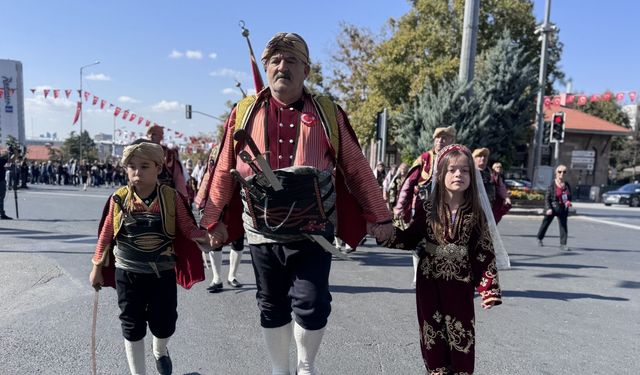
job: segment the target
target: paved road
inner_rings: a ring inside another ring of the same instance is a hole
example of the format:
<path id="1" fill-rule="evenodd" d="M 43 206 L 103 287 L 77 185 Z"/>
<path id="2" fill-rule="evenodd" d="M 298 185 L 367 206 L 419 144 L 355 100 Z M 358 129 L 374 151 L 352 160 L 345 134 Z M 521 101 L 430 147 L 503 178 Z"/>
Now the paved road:
<path id="1" fill-rule="evenodd" d="M 514 267 L 500 274 L 504 292 L 504 304 L 490 311 L 477 310 L 477 331 L 476 374 L 636 374 L 640 372 L 640 294 L 640 211 L 626 207 L 605 208 L 600 205 L 577 204 L 578 215 L 569 218 L 569 252 L 559 252 L 557 225 L 552 224 L 543 248 L 538 247 L 535 236 L 541 217 L 508 215 L 499 226 Z M 35 188 L 19 192 L 21 220 L 0 221 L 0 330 L 0 374 L 90 374 L 90 321 L 93 293 L 88 284 L 89 262 L 95 242 L 98 218 L 110 189 L 95 189 L 84 192 L 73 188 Z M 410 287 L 411 260 L 407 252 L 376 247 L 371 240 L 353 256 L 354 262 L 334 261 L 331 278 L 333 311 L 318 362 L 319 372 L 325 374 L 422 374 L 415 315 L 414 294 Z M 177 374 L 268 374 L 268 364 L 258 323 L 254 280 L 247 253 L 240 269 L 240 278 L 247 286 L 240 290 L 226 290 L 216 295 L 207 294 L 205 289 L 211 278 L 188 291 L 180 290 L 178 330 L 169 345 Z M 98 372 L 102 374 L 127 374 L 114 290 L 105 290 L 100 293 L 98 332 Z M 7 212 L 13 214 L 13 192 L 9 192 L 6 202 Z M 146 361 L 152 374 L 153 363 L 149 353 Z"/>

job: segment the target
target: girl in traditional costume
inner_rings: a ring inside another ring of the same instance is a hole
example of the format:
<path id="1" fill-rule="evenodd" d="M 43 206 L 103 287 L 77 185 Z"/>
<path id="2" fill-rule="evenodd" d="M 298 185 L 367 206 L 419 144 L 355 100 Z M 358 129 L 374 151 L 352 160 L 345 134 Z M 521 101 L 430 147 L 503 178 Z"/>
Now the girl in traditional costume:
<path id="1" fill-rule="evenodd" d="M 420 255 L 416 289 L 417 314 L 419 322 L 421 351 L 429 374 L 472 374 L 474 370 L 475 342 L 474 289 L 478 291 L 482 299 L 480 304 L 485 310 L 501 303 L 501 293 L 499 285 L 492 236 L 481 198 L 484 192 L 481 188 L 482 180 L 478 177 L 471 153 L 465 146 L 455 144 L 446 147 L 438 154 L 436 168 L 435 185 L 431 194 L 424 204 L 417 206 L 414 219 L 406 230 L 395 228 L 394 236 L 380 244 L 389 247 L 411 250 L 422 240 L 426 239 L 426 251 Z M 371 232 L 375 234 L 375 228 L 370 228 Z"/>

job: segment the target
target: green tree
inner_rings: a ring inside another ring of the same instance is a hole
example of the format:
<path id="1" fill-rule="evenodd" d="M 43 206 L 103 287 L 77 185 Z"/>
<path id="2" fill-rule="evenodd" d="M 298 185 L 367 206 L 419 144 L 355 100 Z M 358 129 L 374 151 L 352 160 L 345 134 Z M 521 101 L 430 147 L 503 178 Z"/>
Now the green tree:
<path id="1" fill-rule="evenodd" d="M 386 106 L 393 113 L 401 109 L 402 103 L 406 103 L 423 91 L 426 82 L 441 82 L 455 79 L 458 73 L 464 8 L 464 0 L 413 0 L 411 10 L 397 20 L 389 19 L 386 33 L 390 36 L 380 43 L 373 43 L 373 50 L 362 59 L 354 59 L 351 67 L 345 72 L 358 72 L 358 77 L 364 77 L 364 84 L 352 87 L 340 87 L 338 97 L 345 102 L 359 137 L 368 139 L 373 133 L 373 126 L 376 113 Z M 502 37 L 505 31 L 509 32 L 515 45 L 522 47 L 524 54 L 530 58 L 535 67 L 539 64 L 540 42 L 535 34 L 536 20 L 533 14 L 533 3 L 529 0 L 484 0 L 480 9 L 477 51 L 479 55 L 495 46 Z M 555 80 L 563 77 L 557 66 L 562 50 L 562 45 L 556 36 L 551 40 L 548 87 Z M 352 48 L 357 43 L 351 43 L 350 48 L 339 48 L 332 60 L 338 63 L 342 60 L 350 61 L 352 51 L 370 51 L 370 49 Z M 346 24 L 338 39 L 354 33 Z M 345 97 L 362 99 L 352 105 L 346 102 Z M 393 120 L 391 129 L 404 125 Z M 356 36 L 362 36 L 362 30 L 356 30 Z M 336 80 L 344 78 L 334 74 Z"/>
<path id="2" fill-rule="evenodd" d="M 492 157 L 501 160 L 508 165 L 518 145 L 524 144 L 531 136 L 531 126 L 534 116 L 533 99 L 536 93 L 536 67 L 525 54 L 523 46 L 517 46 L 507 33 L 502 39 L 479 59 L 478 70 L 473 86 L 474 95 L 469 98 L 464 97 L 468 86 L 458 83 L 456 78 L 440 81 L 438 85 L 433 84 L 429 80 L 422 93 L 408 103 L 403 104 L 394 121 L 404 125 L 395 129 L 395 138 L 403 153 L 403 159 L 410 159 L 422 151 L 432 148 L 432 134 L 436 127 L 454 125 L 457 131 L 456 142 L 464 144 L 471 148 L 488 147 L 492 153 Z"/>
<path id="3" fill-rule="evenodd" d="M 80 158 L 80 144 L 82 144 L 83 158 L 90 163 L 98 159 L 98 153 L 96 145 L 93 139 L 92 139 L 87 131 L 83 131 L 82 134 L 76 134 L 75 131 L 72 131 L 61 147 L 61 153 L 67 157 L 79 160 Z"/>

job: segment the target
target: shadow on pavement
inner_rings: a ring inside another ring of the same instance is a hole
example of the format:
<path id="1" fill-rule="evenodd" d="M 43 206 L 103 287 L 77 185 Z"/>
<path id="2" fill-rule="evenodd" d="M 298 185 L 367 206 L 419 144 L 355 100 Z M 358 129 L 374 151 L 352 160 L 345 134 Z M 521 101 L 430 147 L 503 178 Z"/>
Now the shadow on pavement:
<path id="1" fill-rule="evenodd" d="M 530 263 L 524 262 L 512 261 L 511 264 L 512 268 L 515 267 L 530 267 L 551 268 L 555 268 L 578 269 L 608 269 L 604 266 L 597 266 L 574 264 L 560 264 L 552 263 L 548 264 L 542 263 Z"/>
<path id="2" fill-rule="evenodd" d="M 82 255 L 89 254 L 93 255 L 95 251 L 77 251 L 47 250 L 0 250 L 0 253 L 23 253 L 44 254 L 42 253 L 51 254 L 73 254 Z"/>
<path id="3" fill-rule="evenodd" d="M 404 289 L 400 289 L 385 287 L 368 287 L 345 285 L 330 285 L 329 289 L 331 293 L 346 293 L 350 294 L 371 293 L 394 293 L 411 294 L 415 294 L 415 290 L 411 288 Z"/>
<path id="4" fill-rule="evenodd" d="M 640 289 L 640 282 L 632 281 L 622 281 L 616 286 L 623 288 L 636 289 Z"/>
<path id="5" fill-rule="evenodd" d="M 412 265 L 411 251 L 406 251 L 406 253 L 391 253 L 371 251 L 357 251 L 349 254 L 350 257 L 360 265 L 365 266 L 376 266 L 374 267 L 384 266 L 393 267 L 408 266 Z"/>
<path id="6" fill-rule="evenodd" d="M 538 275 L 536 276 L 542 278 L 561 279 L 578 278 L 582 278 L 586 277 L 586 276 L 561 273 L 551 273 L 547 274 Z"/>
<path id="7" fill-rule="evenodd" d="M 99 219 L 22 219 L 19 221 L 32 222 L 99 222 Z"/>
<path id="8" fill-rule="evenodd" d="M 503 291 L 502 296 L 505 297 L 520 297 L 525 298 L 548 299 L 552 299 L 564 301 L 568 301 L 578 299 L 590 299 L 614 301 L 629 301 L 628 298 L 604 296 L 594 294 L 582 293 L 554 292 L 550 291 L 524 290 L 526 291 Z"/>
<path id="9" fill-rule="evenodd" d="M 607 252 L 621 253 L 626 252 L 636 252 L 633 250 L 611 249 L 597 248 L 592 248 L 576 247 L 572 247 L 572 249 L 579 251 L 588 251 Z"/>

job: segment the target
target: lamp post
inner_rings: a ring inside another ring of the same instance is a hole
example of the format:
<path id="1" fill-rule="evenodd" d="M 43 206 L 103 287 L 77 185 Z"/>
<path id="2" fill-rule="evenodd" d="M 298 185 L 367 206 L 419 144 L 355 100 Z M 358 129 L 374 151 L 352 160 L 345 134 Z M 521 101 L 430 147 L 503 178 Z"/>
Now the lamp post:
<path id="1" fill-rule="evenodd" d="M 100 61 L 96 61 L 92 63 L 81 67 L 80 68 L 80 89 L 79 93 L 80 99 L 80 136 L 79 141 L 80 161 L 84 160 L 83 159 L 83 144 L 82 140 L 83 128 L 83 69 L 95 65 L 100 64 Z"/>

